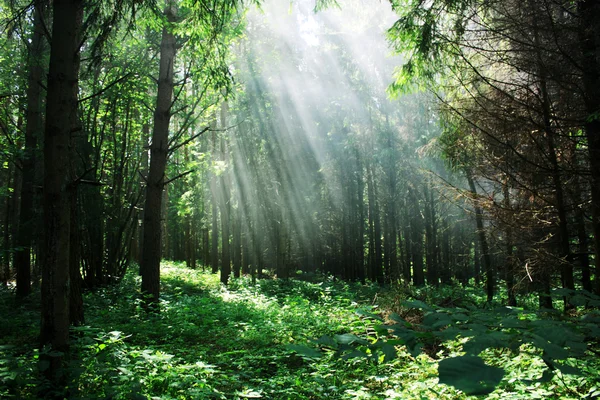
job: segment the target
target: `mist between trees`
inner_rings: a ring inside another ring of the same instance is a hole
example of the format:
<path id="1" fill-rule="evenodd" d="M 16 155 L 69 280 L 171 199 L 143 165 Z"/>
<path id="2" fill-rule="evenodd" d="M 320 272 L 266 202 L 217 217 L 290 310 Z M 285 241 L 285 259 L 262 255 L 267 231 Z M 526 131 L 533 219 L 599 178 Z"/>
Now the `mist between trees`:
<path id="1" fill-rule="evenodd" d="M 326 277 L 387 286 L 484 285 L 490 305 L 501 296 L 510 307 L 519 305 L 520 297 L 535 293 L 542 308 L 574 309 L 574 290 L 600 294 L 600 64 L 600 5 L 591 1 L 414 1 L 266 2 L 166 0 L 162 1 L 32 1 L 0 1 L 3 34 L 0 38 L 0 149 L 1 278 L 20 301 L 41 289 L 42 305 L 41 346 L 51 348 L 44 371 L 50 381 L 65 379 L 59 371 L 69 350 L 69 326 L 85 323 L 82 292 L 119 283 L 130 270 L 139 268 L 142 302 L 147 312 L 160 312 L 160 259 L 184 261 L 189 268 L 218 272 L 222 285 L 245 274 L 255 280 Z M 560 304 L 550 294 L 558 288 L 567 289 Z"/>

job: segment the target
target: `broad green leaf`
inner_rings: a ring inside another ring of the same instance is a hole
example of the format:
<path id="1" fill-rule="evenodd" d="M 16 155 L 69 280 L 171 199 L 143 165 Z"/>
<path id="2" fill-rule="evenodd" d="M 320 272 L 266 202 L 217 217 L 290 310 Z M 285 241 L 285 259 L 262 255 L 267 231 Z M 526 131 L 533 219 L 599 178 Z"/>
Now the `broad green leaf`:
<path id="1" fill-rule="evenodd" d="M 324 335 L 317 339 L 316 342 L 317 344 L 332 348 L 337 348 L 338 343 L 332 338 L 330 336 Z"/>
<path id="2" fill-rule="evenodd" d="M 537 338 L 532 341 L 535 346 L 544 350 L 544 355 L 548 358 L 555 360 L 560 360 L 565 359 L 569 357 L 569 352 L 565 349 L 555 344 L 547 342 L 542 339 Z"/>
<path id="3" fill-rule="evenodd" d="M 338 343 L 343 344 L 349 344 L 356 343 L 364 345 L 367 345 L 368 343 L 367 341 L 355 335 L 351 334 L 342 334 L 340 335 L 335 335 L 335 339 Z"/>
<path id="4" fill-rule="evenodd" d="M 584 306 L 587 304 L 588 300 L 586 297 L 580 294 L 576 294 L 578 295 L 575 295 L 569 299 L 569 303 L 574 306 Z"/>
<path id="5" fill-rule="evenodd" d="M 439 312 L 433 312 L 425 316 L 423 320 L 423 324 L 433 329 L 437 329 L 442 328 L 452 323 L 452 319 L 448 314 Z"/>
<path id="6" fill-rule="evenodd" d="M 554 367 L 555 365 L 563 374 L 580 375 L 583 373 L 580 369 L 567 364 L 554 363 Z"/>
<path id="7" fill-rule="evenodd" d="M 397 353 L 395 347 L 392 345 L 388 343 L 382 343 L 381 348 L 381 350 L 384 355 L 384 362 L 388 362 L 392 361 L 397 357 Z"/>
<path id="8" fill-rule="evenodd" d="M 392 320 L 398 323 L 409 326 L 411 325 L 396 313 L 392 312 L 388 317 Z"/>
<path id="9" fill-rule="evenodd" d="M 507 317 L 500 320 L 500 326 L 503 328 L 523 328 L 526 326 L 526 322 L 518 319 L 519 318 L 513 317 Z"/>
<path id="10" fill-rule="evenodd" d="M 323 355 L 322 354 L 319 350 L 307 346 L 294 344 L 287 344 L 287 349 L 295 352 L 299 355 L 303 357 L 312 358 L 319 358 Z"/>
<path id="11" fill-rule="evenodd" d="M 486 365 L 481 358 L 474 356 L 462 356 L 460 357 L 448 358 L 439 362 L 438 372 L 439 376 L 439 382 L 445 384 L 450 385 L 462 391 L 468 395 L 481 395 L 491 393 L 504 377 L 504 371 L 503 369 Z"/>
<path id="12" fill-rule="evenodd" d="M 355 310 L 355 313 L 359 315 L 367 318 L 371 318 L 379 320 L 382 320 L 382 318 L 378 315 L 370 311 L 364 309 L 360 309 L 360 308 Z"/>
<path id="13" fill-rule="evenodd" d="M 434 309 L 430 306 L 422 301 L 418 300 L 406 300 L 402 302 L 403 307 L 421 309 L 427 311 L 433 311 Z"/>
<path id="14" fill-rule="evenodd" d="M 537 383 L 546 383 L 551 381 L 554 376 L 554 371 L 553 371 L 549 369 L 545 369 L 541 377 L 538 379 L 531 380 L 527 379 L 523 380 L 522 382 L 529 385 Z"/>

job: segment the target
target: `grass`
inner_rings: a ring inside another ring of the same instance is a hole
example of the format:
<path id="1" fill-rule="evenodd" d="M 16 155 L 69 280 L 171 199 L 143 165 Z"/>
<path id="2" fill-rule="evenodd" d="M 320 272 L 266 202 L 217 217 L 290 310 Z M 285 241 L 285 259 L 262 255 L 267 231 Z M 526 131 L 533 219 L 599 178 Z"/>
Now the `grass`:
<path id="1" fill-rule="evenodd" d="M 440 360 L 464 354 L 463 346 L 469 339 L 459 335 L 449 339 L 442 337 L 449 328 L 427 331 L 422 322 L 442 314 L 453 317 L 459 314 L 484 315 L 479 306 L 482 293 L 454 288 L 381 291 L 376 286 L 349 284 L 327 279 L 318 284 L 300 281 L 264 280 L 254 285 L 246 278 L 235 280 L 226 288 L 219 284 L 218 276 L 187 269 L 178 264 L 166 262 L 162 265 L 161 313 L 146 315 L 139 303 L 139 278 L 131 273 L 118 285 L 86 294 L 86 325 L 73 329 L 72 398 L 139 399 L 239 399 L 250 398 L 283 399 L 461 399 L 469 398 L 453 386 L 440 384 L 437 370 Z M 548 368 L 539 349 L 523 342 L 518 351 L 491 346 L 481 351 L 481 357 L 488 364 L 502 367 L 505 371 L 501 383 L 486 398 L 591 398 L 600 395 L 597 373 L 599 363 L 588 351 L 579 359 L 569 357 L 564 362 L 579 367 L 580 375 L 557 372 L 550 376 L 545 372 Z M 0 398 L 35 399 L 38 382 L 36 371 L 39 297 L 15 308 L 11 293 L 4 291 L 0 295 Z M 381 325 L 393 326 L 395 317 L 414 327 L 421 351 L 412 351 Z M 442 304 L 447 307 L 428 310 L 408 306 L 402 301 L 410 297 L 432 304 Z M 534 313 L 521 309 L 522 318 L 533 318 Z M 460 304 L 446 304 L 449 299 L 462 299 Z"/>

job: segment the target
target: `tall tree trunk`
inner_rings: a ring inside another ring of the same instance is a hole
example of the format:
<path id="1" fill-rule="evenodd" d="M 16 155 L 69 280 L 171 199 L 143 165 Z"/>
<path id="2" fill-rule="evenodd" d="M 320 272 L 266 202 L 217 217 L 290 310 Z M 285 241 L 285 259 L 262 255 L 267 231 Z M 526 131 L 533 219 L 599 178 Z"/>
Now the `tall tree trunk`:
<path id="1" fill-rule="evenodd" d="M 35 216 L 33 207 L 36 160 L 35 154 L 38 140 L 42 135 L 43 126 L 42 113 L 42 83 L 44 68 L 40 63 L 43 58 L 45 47 L 44 34 L 42 22 L 42 15 L 45 9 L 43 0 L 35 0 L 34 5 L 34 13 L 33 30 L 28 61 L 29 69 L 27 96 L 27 108 L 25 136 L 25 147 L 22 162 L 22 192 L 20 208 L 20 219 L 17 240 L 17 247 L 15 255 L 15 267 L 17 275 L 17 298 L 23 298 L 31 292 L 31 246 L 33 238 Z"/>
<path id="2" fill-rule="evenodd" d="M 555 139 L 557 135 L 553 126 L 552 105 L 548 88 L 547 73 L 541 53 L 542 49 L 539 36 L 539 29 L 537 21 L 537 16 L 540 11 L 536 6 L 533 0 L 529 0 L 532 11 L 532 21 L 534 42 L 536 46 L 536 61 L 537 73 L 539 77 L 539 86 L 543 123 L 543 127 L 547 142 L 548 148 L 548 157 L 551 167 L 551 176 L 555 198 L 555 207 L 558 217 L 558 224 L 556 228 L 556 234 L 562 284 L 565 289 L 574 289 L 573 267 L 571 257 L 569 238 L 567 215 L 560 167 L 558 161 Z M 565 305 L 566 310 L 569 306 L 568 297 L 564 297 Z"/>
<path id="3" fill-rule="evenodd" d="M 441 274 L 441 279 L 442 283 L 447 285 L 451 283 L 451 262 L 450 227 L 448 215 L 442 219 L 442 228 L 443 232 L 442 237 L 442 253 Z"/>
<path id="4" fill-rule="evenodd" d="M 495 285 L 495 274 L 492 266 L 487 239 L 485 233 L 483 222 L 483 213 L 481 207 L 478 203 L 477 196 L 477 192 L 474 180 L 469 171 L 466 174 L 470 190 L 474 198 L 474 205 L 477 233 L 482 258 L 483 258 L 484 269 L 486 274 L 486 285 L 487 301 L 489 302 L 493 301 Z"/>
<path id="5" fill-rule="evenodd" d="M 368 248 L 367 271 L 367 276 L 372 282 L 376 282 L 375 250 L 375 242 L 374 217 L 375 202 L 373 186 L 371 168 L 370 164 L 366 162 L 366 170 L 368 209 Z"/>
<path id="6" fill-rule="evenodd" d="M 10 249 L 11 247 L 10 226 L 12 210 L 11 197 L 6 195 L 4 213 L 3 217 L 4 221 L 3 246 L 1 254 L 0 253 L 2 264 L 2 277 L 4 285 L 7 285 L 11 275 L 10 266 Z M 12 172 L 13 164 L 9 164 L 9 167 L 7 171 L 7 187 L 10 187 L 12 178 L 14 180 L 14 173 Z"/>
<path id="7" fill-rule="evenodd" d="M 230 178 L 229 180 L 230 169 L 221 174 L 219 183 L 220 191 L 219 201 L 221 216 L 221 233 L 222 245 L 221 249 L 222 253 L 221 260 L 221 282 L 227 286 L 231 273 L 230 233 L 230 213 L 231 209 L 230 192 Z M 220 121 L 220 125 L 223 130 L 226 128 L 228 107 L 228 102 L 223 102 L 221 106 Z M 221 159 L 227 163 L 228 159 L 228 147 L 225 138 L 221 136 L 220 141 L 220 147 Z"/>
<path id="8" fill-rule="evenodd" d="M 211 261 L 211 272 L 214 274 L 218 273 L 219 269 L 219 259 L 218 250 L 219 234 L 218 219 L 219 205 L 217 179 L 214 170 L 210 175 L 210 183 L 209 181 L 211 197 L 211 253 L 210 257 Z M 212 150 L 211 150 L 213 158 L 216 162 L 217 149 L 216 144 L 216 120 L 211 123 L 212 129 Z"/>
<path id="9" fill-rule="evenodd" d="M 239 278 L 241 273 L 242 265 L 242 257 L 241 234 L 241 221 L 242 217 L 239 207 L 235 214 L 233 226 L 233 238 L 232 242 L 233 274 L 235 278 Z"/>
<path id="10" fill-rule="evenodd" d="M 169 0 L 164 11 L 168 24 L 163 27 L 160 51 L 160 62 L 156 108 L 154 114 L 154 123 L 152 137 L 149 173 L 147 180 L 146 195 L 144 211 L 144 232 L 142 262 L 141 266 L 142 278 L 142 283 L 141 287 L 144 303 L 149 308 L 157 309 L 160 291 L 160 266 L 162 245 L 161 240 L 162 225 L 161 220 L 165 172 L 166 168 L 168 151 L 168 137 L 174 84 L 173 80 L 174 64 L 176 53 L 176 40 L 170 24 L 176 20 L 176 12 L 174 1 Z"/>
<path id="11" fill-rule="evenodd" d="M 66 377 L 62 368 L 65 357 L 69 350 L 69 299 L 70 285 L 69 272 L 70 240 L 70 211 L 69 188 L 73 183 L 69 173 L 70 165 L 70 143 L 72 122 L 77 111 L 79 60 L 79 35 L 83 14 L 83 0 L 54 0 L 53 5 L 53 28 L 47 90 L 45 134 L 44 135 L 44 184 L 43 193 L 44 231 L 44 244 L 42 270 L 42 308 L 40 341 L 43 347 L 50 346 L 53 351 L 43 353 L 44 374 L 56 385 L 66 384 Z"/>
<path id="12" fill-rule="evenodd" d="M 412 217 L 411 224 L 411 245 L 413 272 L 413 284 L 416 286 L 423 286 L 425 283 L 425 278 L 423 260 L 423 233 L 422 218 L 420 213 L 418 201 L 414 193 L 410 192 L 411 208 Z"/>
<path id="13" fill-rule="evenodd" d="M 583 289 L 592 292 L 592 286 L 590 268 L 588 234 L 586 227 L 584 211 L 582 201 L 582 190 L 580 182 L 581 177 L 577 177 L 574 181 L 573 188 L 573 199 L 576 205 L 575 208 L 575 223 L 577 231 L 578 243 L 578 257 L 579 263 L 582 273 L 582 283 Z"/>
<path id="14" fill-rule="evenodd" d="M 599 1 L 581 0 L 577 2 L 580 18 L 579 41 L 583 57 L 582 62 L 582 72 L 584 88 L 584 98 L 587 115 L 584 125 L 588 146 L 591 181 L 592 207 L 592 224 L 594 236 L 595 266 L 595 292 L 600 295 L 600 64 L 600 23 L 600 5 Z"/>
<path id="15" fill-rule="evenodd" d="M 515 282 L 514 278 L 515 272 L 514 268 L 515 262 L 513 255 L 513 239 L 512 228 L 509 221 L 506 226 L 505 233 L 506 258 L 505 263 L 505 277 L 508 299 L 508 306 L 517 306 L 515 291 Z M 503 186 L 504 206 L 505 210 L 509 210 L 511 202 L 510 199 L 510 192 L 509 181 L 508 178 Z"/>
<path id="16" fill-rule="evenodd" d="M 428 284 L 436 286 L 439 284 L 437 252 L 437 243 L 435 221 L 435 204 L 434 204 L 432 191 L 430 186 L 430 182 L 426 182 L 424 193 L 426 199 L 424 205 L 425 210 L 426 238 L 426 263 L 427 271 L 426 275 Z"/>

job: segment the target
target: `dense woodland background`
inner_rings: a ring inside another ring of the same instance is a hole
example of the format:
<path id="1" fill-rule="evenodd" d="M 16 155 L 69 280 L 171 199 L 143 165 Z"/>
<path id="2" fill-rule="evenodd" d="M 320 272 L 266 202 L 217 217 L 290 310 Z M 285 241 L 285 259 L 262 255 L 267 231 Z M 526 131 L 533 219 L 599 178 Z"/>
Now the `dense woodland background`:
<path id="1" fill-rule="evenodd" d="M 73 340 L 73 327 L 87 327 L 85 295 L 120 287 L 138 275 L 139 306 L 151 315 L 166 310 L 161 300 L 160 259 L 184 263 L 187 268 L 218 274 L 221 284 L 256 285 L 260 280 L 346 281 L 396 292 L 397 298 L 427 288 L 444 294 L 449 286 L 458 290 L 439 300 L 445 308 L 474 288 L 486 290 L 482 306 L 532 307 L 532 295 L 541 311 L 559 318 L 597 318 L 600 291 L 600 4 L 589 0 L 417 1 L 263 2 L 167 0 L 128 1 L 0 1 L 0 154 L 1 276 L 7 301 L 20 307 L 42 306 L 39 336 L 41 377 L 54 384 L 37 393 L 49 397 L 69 379 L 65 370 Z M 540 343 L 548 369 L 555 371 L 554 361 L 587 355 L 599 342 L 593 319 L 577 345 L 557 344 L 571 352 L 562 357 Z M 291 349 L 310 360 L 310 346 Z M 434 312 L 424 303 L 408 303 L 424 312 Z M 406 335 L 397 345 L 409 346 Z M 383 346 L 386 362 L 391 348 Z"/>

